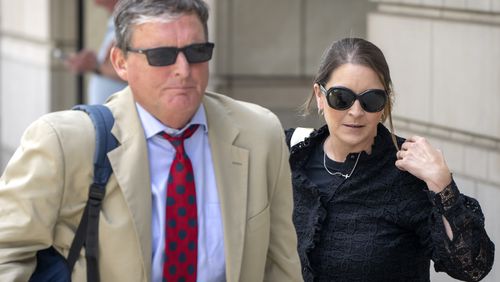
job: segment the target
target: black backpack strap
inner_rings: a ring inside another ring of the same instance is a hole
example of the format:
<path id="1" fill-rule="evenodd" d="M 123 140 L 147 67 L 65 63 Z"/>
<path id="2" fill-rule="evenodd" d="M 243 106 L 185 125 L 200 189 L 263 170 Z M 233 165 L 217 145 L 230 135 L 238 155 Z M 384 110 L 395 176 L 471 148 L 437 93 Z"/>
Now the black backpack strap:
<path id="1" fill-rule="evenodd" d="M 96 140 L 94 158 L 94 177 L 89 189 L 89 198 L 80 223 L 78 227 L 70 249 L 67 261 L 70 272 L 71 272 L 79 256 L 81 248 L 85 245 L 86 258 L 87 264 L 87 281 L 99 281 L 98 258 L 98 231 L 99 217 L 102 199 L 104 198 L 106 185 L 112 172 L 112 168 L 107 157 L 107 153 L 117 147 L 117 141 L 111 133 L 114 122 L 114 119 L 110 109 L 103 105 L 78 105 L 72 109 L 86 112 L 93 122 L 95 129 L 95 136 Z"/>

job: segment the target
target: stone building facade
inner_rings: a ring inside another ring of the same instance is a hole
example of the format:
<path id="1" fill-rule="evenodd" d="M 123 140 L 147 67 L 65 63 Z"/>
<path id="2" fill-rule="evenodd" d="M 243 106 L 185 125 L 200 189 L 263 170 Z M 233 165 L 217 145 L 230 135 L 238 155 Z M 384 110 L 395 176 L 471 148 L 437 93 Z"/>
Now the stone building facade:
<path id="1" fill-rule="evenodd" d="M 384 50 L 390 66 L 396 93 L 394 117 L 397 133 L 404 136 L 415 134 L 426 136 L 444 152 L 463 193 L 474 196 L 481 202 L 486 218 L 486 228 L 498 246 L 500 239 L 500 221 L 495 219 L 500 212 L 500 96 L 500 0 L 209 0 L 212 16 L 210 20 L 210 37 L 216 44 L 216 53 L 211 63 L 211 81 L 210 88 L 236 98 L 262 104 L 277 113 L 285 127 L 296 126 L 317 126 L 322 123 L 317 117 L 299 118 L 297 108 L 311 92 L 311 82 L 323 50 L 331 41 L 348 36 L 366 37 Z M 44 113 L 71 107 L 76 101 L 76 78 L 64 70 L 59 61 L 51 56 L 53 49 L 74 50 L 76 43 L 76 14 L 77 0 L 0 0 L 0 169 L 4 167 L 17 146 L 22 132 L 31 122 Z M 106 14 L 92 6 L 92 0 L 85 3 L 85 39 L 89 47 L 96 47 L 102 35 Z M 500 281 L 500 266 L 496 264 L 492 272 L 484 281 Z M 445 275 L 432 273 L 432 281 L 455 281 Z"/>

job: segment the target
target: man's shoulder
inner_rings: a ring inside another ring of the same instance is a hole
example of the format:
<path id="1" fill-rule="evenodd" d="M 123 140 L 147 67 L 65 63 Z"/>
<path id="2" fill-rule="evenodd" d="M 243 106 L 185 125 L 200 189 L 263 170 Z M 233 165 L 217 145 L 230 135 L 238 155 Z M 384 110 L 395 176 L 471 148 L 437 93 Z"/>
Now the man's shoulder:
<path id="1" fill-rule="evenodd" d="M 260 140 L 260 142 L 270 144 L 275 142 L 277 138 L 281 138 L 283 131 L 281 123 L 276 115 L 269 110 L 259 105 L 234 99 L 217 93 L 206 93 L 204 101 L 204 104 L 210 129 L 218 131 L 236 129 L 239 134 L 241 143 L 249 141 L 253 144 L 255 144 L 254 140 Z"/>
<path id="2" fill-rule="evenodd" d="M 47 113 L 42 116 L 36 121 L 33 123 L 46 123 L 53 127 L 57 128 L 64 127 L 68 126 L 72 128 L 78 128 L 81 126 L 88 125 L 90 121 L 86 113 L 82 111 L 72 110 L 62 110 L 64 111 L 59 111 Z"/>
<path id="3" fill-rule="evenodd" d="M 70 110 L 66 110 L 62 111 L 52 112 L 43 115 L 31 123 L 24 132 L 23 137 L 38 136 L 37 138 L 44 138 L 50 136 L 58 136 L 57 138 L 61 142 L 67 139 L 76 140 L 83 140 L 82 136 L 93 136 L 93 126 L 91 121 L 87 114 L 82 111 Z"/>
<path id="4" fill-rule="evenodd" d="M 206 92 L 205 97 L 205 105 L 207 104 L 227 110 L 229 114 L 234 115 L 248 116 L 263 117 L 263 118 L 272 116 L 274 119 L 275 115 L 270 110 L 264 107 L 257 104 L 240 100 L 235 99 L 226 95 L 221 94 L 213 92 Z"/>

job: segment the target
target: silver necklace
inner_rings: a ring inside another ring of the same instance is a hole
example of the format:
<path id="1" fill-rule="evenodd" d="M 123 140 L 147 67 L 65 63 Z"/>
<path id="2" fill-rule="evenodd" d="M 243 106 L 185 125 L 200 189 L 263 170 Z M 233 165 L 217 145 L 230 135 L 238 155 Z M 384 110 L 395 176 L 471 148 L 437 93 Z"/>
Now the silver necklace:
<path id="1" fill-rule="evenodd" d="M 361 152 L 360 154 L 359 152 L 355 163 L 350 173 L 348 174 L 344 174 L 340 172 L 332 172 L 327 168 L 326 163 L 326 152 L 324 151 L 323 165 L 325 169 L 327 172 L 328 173 L 333 176 L 338 175 L 343 177 L 346 179 L 347 179 L 352 176 L 353 173 L 358 163 L 360 156 Z"/>

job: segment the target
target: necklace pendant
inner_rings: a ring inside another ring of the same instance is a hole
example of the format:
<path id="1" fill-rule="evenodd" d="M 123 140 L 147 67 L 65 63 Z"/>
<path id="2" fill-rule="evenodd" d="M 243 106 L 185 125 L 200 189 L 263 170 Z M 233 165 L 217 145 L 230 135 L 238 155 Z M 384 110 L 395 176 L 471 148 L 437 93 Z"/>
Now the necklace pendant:
<path id="1" fill-rule="evenodd" d="M 340 172 L 332 172 L 327 168 L 326 163 L 326 153 L 324 150 L 323 155 L 323 166 L 326 172 L 331 175 L 333 176 L 336 175 L 344 177 L 347 180 L 353 173 L 356 168 L 357 165 L 360 158 L 361 153 L 358 153 L 358 155 L 355 163 L 350 173 L 351 174 L 344 174 Z"/>

